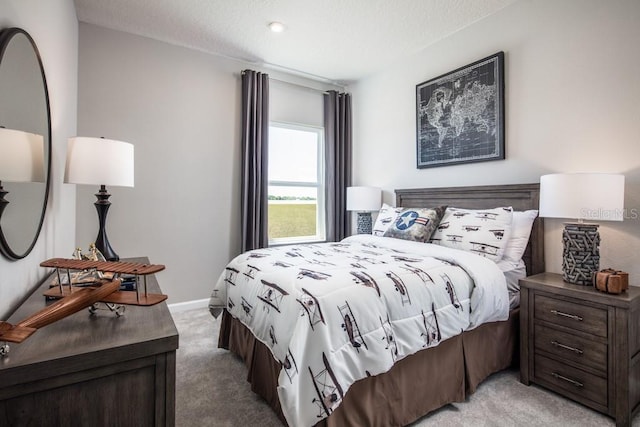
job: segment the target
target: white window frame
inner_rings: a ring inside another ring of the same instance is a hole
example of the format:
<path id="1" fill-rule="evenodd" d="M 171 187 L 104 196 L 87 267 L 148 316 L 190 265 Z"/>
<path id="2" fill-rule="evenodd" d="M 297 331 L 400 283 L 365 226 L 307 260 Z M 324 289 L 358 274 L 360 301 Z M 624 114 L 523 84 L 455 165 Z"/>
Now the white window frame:
<path id="1" fill-rule="evenodd" d="M 285 181 L 268 181 L 268 186 L 283 187 L 317 187 L 317 193 L 316 230 L 316 235 L 291 237 L 283 238 L 273 238 L 269 237 L 269 246 L 273 246 L 298 243 L 310 243 L 326 241 L 325 201 L 324 146 L 324 128 L 315 126 L 298 124 L 276 121 L 270 121 L 269 127 L 275 127 L 292 130 L 296 130 L 315 133 L 317 136 L 317 182 Z"/>

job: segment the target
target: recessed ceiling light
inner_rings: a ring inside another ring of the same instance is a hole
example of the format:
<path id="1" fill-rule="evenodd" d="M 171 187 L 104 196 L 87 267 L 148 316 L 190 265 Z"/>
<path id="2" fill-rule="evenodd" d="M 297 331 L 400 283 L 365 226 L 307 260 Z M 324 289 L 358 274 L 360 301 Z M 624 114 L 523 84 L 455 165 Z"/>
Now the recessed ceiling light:
<path id="1" fill-rule="evenodd" d="M 274 21 L 274 22 L 269 23 L 268 26 L 272 32 L 274 32 L 279 33 L 284 31 L 285 29 L 285 27 L 283 23 L 277 22 Z"/>

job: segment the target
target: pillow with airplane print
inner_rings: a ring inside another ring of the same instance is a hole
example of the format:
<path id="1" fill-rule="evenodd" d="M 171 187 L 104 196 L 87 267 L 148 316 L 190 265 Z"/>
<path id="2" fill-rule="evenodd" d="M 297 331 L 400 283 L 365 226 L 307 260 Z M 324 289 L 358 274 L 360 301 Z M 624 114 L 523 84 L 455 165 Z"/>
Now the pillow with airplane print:
<path id="1" fill-rule="evenodd" d="M 384 202 L 381 208 L 376 219 L 372 232 L 373 235 L 379 236 L 383 236 L 384 234 L 390 226 L 396 219 L 399 213 L 403 211 L 403 207 L 393 207 L 385 203 Z"/>
<path id="2" fill-rule="evenodd" d="M 432 208 L 406 208 L 399 212 L 395 220 L 384 233 L 383 236 L 419 242 L 428 242 L 439 223 L 441 218 L 447 206 Z"/>
<path id="3" fill-rule="evenodd" d="M 431 237 L 431 243 L 437 244 L 447 247 L 468 251 L 485 257 L 497 262 L 502 258 L 510 236 L 513 217 L 513 207 L 500 207 L 492 209 L 484 209 L 474 210 L 449 207 L 445 212 L 437 228 Z"/>

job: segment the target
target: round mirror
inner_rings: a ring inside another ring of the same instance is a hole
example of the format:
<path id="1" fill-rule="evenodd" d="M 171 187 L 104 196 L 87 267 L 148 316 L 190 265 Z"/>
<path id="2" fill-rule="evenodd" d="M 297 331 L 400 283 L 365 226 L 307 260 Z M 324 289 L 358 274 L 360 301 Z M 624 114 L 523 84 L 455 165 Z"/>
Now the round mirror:
<path id="1" fill-rule="evenodd" d="M 0 252 L 10 259 L 16 260 L 26 257 L 34 247 L 43 224 L 48 197 L 51 162 L 51 126 L 49 101 L 46 80 L 39 52 L 33 40 L 27 32 L 18 28 L 11 28 L 0 31 Z"/>

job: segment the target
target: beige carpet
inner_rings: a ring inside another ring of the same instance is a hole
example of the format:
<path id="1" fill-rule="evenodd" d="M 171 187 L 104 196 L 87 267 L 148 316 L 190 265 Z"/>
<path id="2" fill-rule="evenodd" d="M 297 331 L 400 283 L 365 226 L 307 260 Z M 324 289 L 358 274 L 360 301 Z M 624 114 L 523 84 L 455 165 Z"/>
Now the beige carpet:
<path id="1" fill-rule="evenodd" d="M 226 351 L 217 348 L 219 321 L 214 320 L 205 308 L 173 314 L 180 336 L 180 346 L 177 357 L 176 426 L 180 427 L 195 426 L 282 426 L 272 411 L 258 396 L 251 392 L 246 379 L 246 369 L 240 360 Z M 448 405 L 417 421 L 412 426 L 545 426 L 615 426 L 612 419 L 536 386 L 527 387 L 519 383 L 517 371 L 504 371 L 489 377 L 466 402 Z M 633 419 L 633 426 L 640 426 L 640 415 Z"/>

